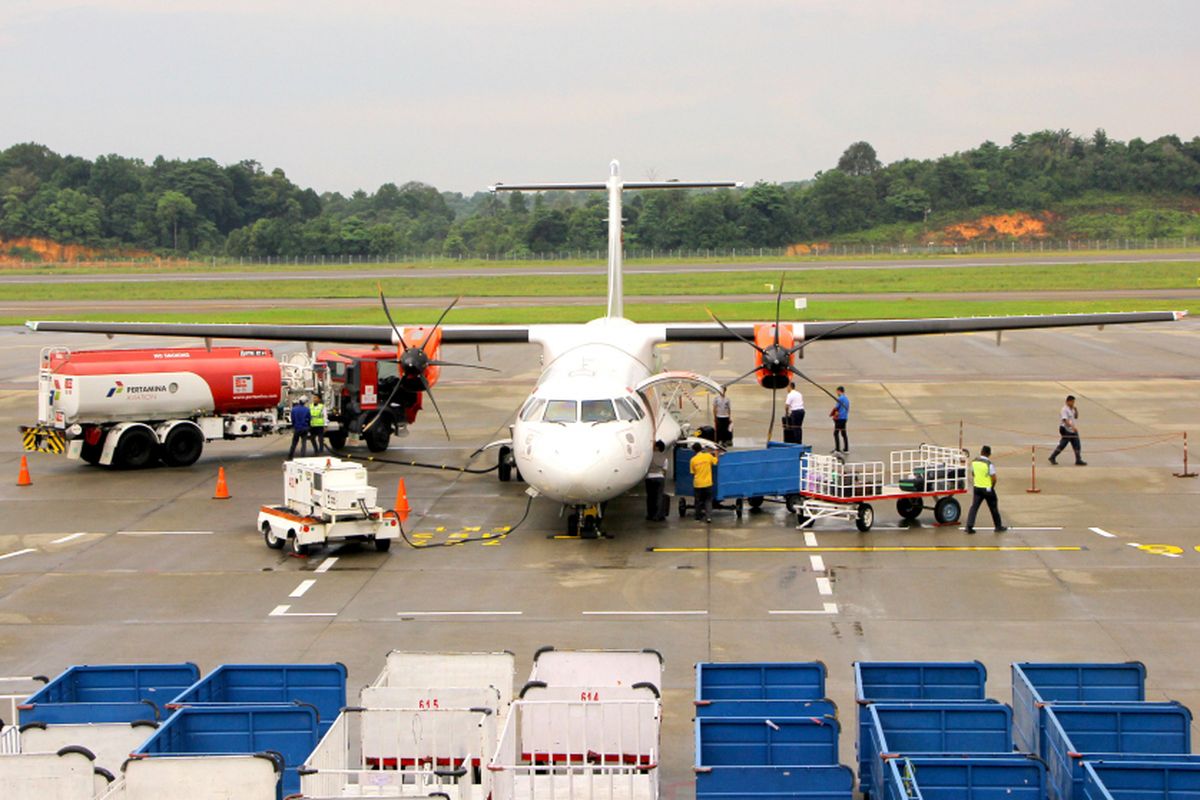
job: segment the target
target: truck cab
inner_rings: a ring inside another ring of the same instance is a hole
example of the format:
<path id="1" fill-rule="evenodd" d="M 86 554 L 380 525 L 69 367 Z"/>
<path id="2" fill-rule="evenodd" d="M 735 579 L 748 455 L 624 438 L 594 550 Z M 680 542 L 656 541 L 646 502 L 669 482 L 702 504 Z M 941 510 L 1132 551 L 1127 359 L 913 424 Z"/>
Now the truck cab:
<path id="1" fill-rule="evenodd" d="M 371 452 L 381 452 L 387 449 L 393 435 L 406 435 L 408 425 L 414 422 L 422 406 L 422 393 L 417 386 L 397 385 L 402 380 L 394 351 L 379 349 L 338 349 L 318 352 L 317 360 L 327 365 L 331 389 L 327 406 L 327 419 L 337 426 L 327 425 L 326 438 L 335 449 L 342 449 L 351 435 L 360 436 Z"/>

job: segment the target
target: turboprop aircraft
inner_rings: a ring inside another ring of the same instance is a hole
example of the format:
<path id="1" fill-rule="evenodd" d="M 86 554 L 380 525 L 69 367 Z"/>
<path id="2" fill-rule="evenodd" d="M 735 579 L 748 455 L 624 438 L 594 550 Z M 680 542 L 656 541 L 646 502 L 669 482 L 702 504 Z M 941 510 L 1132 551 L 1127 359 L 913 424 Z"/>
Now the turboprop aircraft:
<path id="1" fill-rule="evenodd" d="M 34 331 L 105 333 L 231 339 L 319 342 L 397 346 L 398 387 L 430 395 L 442 366 L 460 366 L 439 359 L 442 344 L 540 343 L 545 369 L 511 425 L 511 438 L 487 445 L 499 449 L 500 480 L 507 480 L 515 469 L 530 487 L 530 493 L 561 503 L 567 516 L 567 531 L 593 537 L 600 531 L 605 503 L 638 485 L 647 473 L 655 440 L 676 441 L 685 431 L 673 403 L 681 390 L 720 391 L 719 383 L 701 373 L 655 370 L 654 346 L 670 342 L 744 342 L 755 350 L 754 366 L 742 378 L 754 375 L 761 386 L 775 391 L 795 376 L 814 384 L 793 362 L 802 349 L 818 340 L 1172 321 L 1186 312 L 1144 312 L 794 323 L 780 323 L 778 296 L 774 321 L 727 325 L 720 321 L 688 324 L 634 323 L 623 316 L 622 261 L 622 191 L 627 190 L 691 189 L 739 186 L 733 182 L 623 182 L 617 161 L 612 161 L 607 182 L 587 183 L 495 184 L 493 191 L 605 190 L 608 194 L 608 284 L 606 314 L 585 324 L 505 325 L 441 325 L 453 303 L 432 327 L 398 328 L 380 292 L 388 326 L 66 322 L 44 321 L 26 323 Z"/>

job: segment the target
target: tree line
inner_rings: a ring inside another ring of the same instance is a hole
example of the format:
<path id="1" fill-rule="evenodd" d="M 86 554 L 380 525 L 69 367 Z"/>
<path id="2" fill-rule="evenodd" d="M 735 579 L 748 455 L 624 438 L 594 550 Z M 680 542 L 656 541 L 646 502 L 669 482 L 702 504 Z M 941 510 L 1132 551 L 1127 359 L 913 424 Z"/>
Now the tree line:
<path id="1" fill-rule="evenodd" d="M 606 201 L 600 193 L 554 193 L 534 196 L 450 193 L 421 183 L 385 183 L 372 193 L 359 190 L 348 196 L 298 187 L 279 168 L 269 171 L 250 159 L 223 166 L 210 158 L 145 161 L 113 154 L 91 160 L 57 153 L 37 143 L 22 143 L 0 152 L 0 239 L 35 237 L 107 248 L 137 248 L 161 253 L 248 256 L 432 254 L 451 256 L 470 254 L 518 255 L 606 249 Z M 849 237 L 893 224 L 899 232 L 977 214 L 1043 210 L 1089 201 L 1106 212 L 1088 220 L 1088 236 L 1181 235 L 1200 228 L 1200 136 L 1185 142 L 1173 135 L 1121 143 L 1099 130 L 1087 138 L 1051 130 L 1015 135 L 1005 147 L 988 141 L 972 149 L 928 160 L 904 159 L 883 166 L 869 142 L 851 143 L 834 167 L 804 182 L 758 184 L 739 190 L 636 193 L 625 201 L 626 246 L 642 249 L 780 247 L 799 242 Z M 1168 229 L 1130 234 L 1125 217 L 1134 206 L 1149 222 Z"/>

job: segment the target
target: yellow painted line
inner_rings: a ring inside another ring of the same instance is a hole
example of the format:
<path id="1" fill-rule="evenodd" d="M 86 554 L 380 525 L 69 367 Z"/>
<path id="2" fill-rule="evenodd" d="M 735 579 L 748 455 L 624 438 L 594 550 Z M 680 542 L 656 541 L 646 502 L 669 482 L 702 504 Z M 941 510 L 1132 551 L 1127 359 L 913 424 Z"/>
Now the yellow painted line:
<path id="1" fill-rule="evenodd" d="M 860 552 L 864 553 L 881 552 L 1077 552 L 1087 549 L 1080 546 L 862 546 L 824 547 L 798 547 L 785 546 L 781 547 L 658 547 L 648 548 L 649 552 L 662 553 L 742 553 L 819 552 Z"/>

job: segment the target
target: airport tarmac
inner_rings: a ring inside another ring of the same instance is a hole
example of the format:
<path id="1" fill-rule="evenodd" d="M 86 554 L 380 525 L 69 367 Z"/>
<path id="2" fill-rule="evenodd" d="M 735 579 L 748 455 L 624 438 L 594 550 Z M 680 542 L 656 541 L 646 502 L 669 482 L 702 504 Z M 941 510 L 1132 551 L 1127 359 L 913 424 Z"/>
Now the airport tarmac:
<path id="1" fill-rule="evenodd" d="M 607 540 L 555 539 L 565 526 L 556 507 L 488 476 L 371 463 L 372 481 L 388 499 L 403 476 L 414 511 L 407 530 L 422 543 L 487 538 L 454 547 L 394 548 L 388 555 L 348 545 L 301 560 L 266 548 L 254 525 L 258 506 L 280 500 L 285 437 L 209 444 L 200 462 L 186 469 L 114 472 L 39 453 L 29 457 L 33 486 L 15 487 L 20 444 L 14 427 L 34 421 L 36 354 L 45 345 L 129 347 L 169 342 L 0 330 L 0 454 L 0 677 L 55 673 L 75 663 L 193 660 L 204 670 L 224 662 L 341 661 L 349 667 L 352 691 L 378 674 L 388 649 L 516 652 L 520 682 L 537 647 L 656 648 L 666 658 L 662 776 L 664 798 L 691 798 L 693 664 L 699 661 L 821 660 L 829 666 L 828 692 L 840 707 L 842 763 L 854 763 L 853 660 L 981 660 L 989 670 L 988 696 L 1009 701 L 1009 662 L 1020 660 L 1144 661 L 1150 699 L 1173 698 L 1200 710 L 1200 525 L 1200 478 L 1181 478 L 1183 431 L 1200 437 L 1200 322 L 1190 319 L 1175 324 L 1007 333 L 998 349 L 994 334 L 905 338 L 893 354 L 891 340 L 818 343 L 797 366 L 828 387 L 845 384 L 853 404 L 849 435 L 853 460 L 886 460 L 889 451 L 927 442 L 957 446 L 961 424 L 966 448 L 991 443 L 1000 475 L 1000 505 L 1010 532 L 994 535 L 985 508 L 975 536 L 930 521 L 902 529 L 894 508 L 877 506 L 876 529 L 863 535 L 844 522 L 824 522 L 804 533 L 778 504 L 741 518 L 719 511 L 712 526 L 673 516 L 665 523 L 643 522 L 644 498 L 636 492 L 610 504 Z M 539 372 L 536 347 L 483 347 L 484 362 L 503 370 L 495 379 L 447 369 L 435 392 L 454 438 L 447 443 L 429 408 L 388 457 L 458 465 L 477 446 L 502 435 Z M 665 364 L 729 378 L 753 366 L 748 347 L 674 345 L 661 349 Z M 768 424 L 771 393 L 750 384 L 731 387 L 737 445 L 761 446 Z M 1046 464 L 1065 394 L 1078 396 L 1086 467 Z M 806 441 L 831 449 L 827 398 L 809 386 Z M 210 500 L 218 466 L 226 467 L 233 499 Z M 1036 444 L 1037 494 L 1029 493 L 1031 446 Z M 472 360 L 475 348 L 446 348 L 449 360 Z"/>

